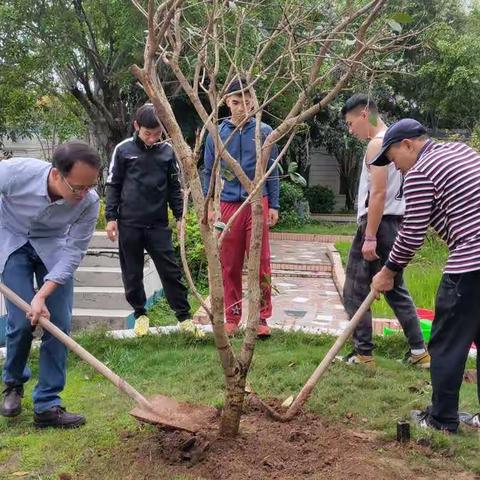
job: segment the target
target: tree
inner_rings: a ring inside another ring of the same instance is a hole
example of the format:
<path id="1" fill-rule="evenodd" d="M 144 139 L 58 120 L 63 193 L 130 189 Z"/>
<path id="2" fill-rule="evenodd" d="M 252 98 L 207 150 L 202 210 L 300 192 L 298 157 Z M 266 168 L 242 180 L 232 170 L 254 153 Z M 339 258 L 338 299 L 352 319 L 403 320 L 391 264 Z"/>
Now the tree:
<path id="1" fill-rule="evenodd" d="M 274 144 L 282 139 L 287 140 L 276 161 L 281 160 L 299 127 L 329 105 L 357 72 L 364 70 L 390 52 L 402 49 L 401 43 L 410 40 L 415 33 L 402 33 L 381 15 L 386 0 L 375 0 L 368 2 L 309 1 L 289 0 L 269 5 L 267 10 L 262 0 L 242 2 L 166 0 L 157 7 L 154 0 L 149 0 L 146 9 L 138 0 L 132 0 L 147 19 L 148 30 L 142 67 L 134 65 L 131 70 L 142 84 L 169 136 L 185 177 L 185 206 L 191 194 L 207 256 L 211 307 L 204 306 L 212 322 L 215 342 L 225 376 L 226 392 L 221 421 L 221 434 L 229 436 L 237 435 L 243 405 L 248 371 L 253 357 L 260 307 L 259 267 L 262 226 L 261 188 L 271 170 L 265 171 Z M 220 192 L 222 188 L 222 170 L 226 166 L 239 180 L 249 194 L 242 207 L 251 204 L 253 221 L 248 263 L 248 316 L 245 338 L 238 354 L 234 351 L 224 330 L 223 290 L 219 252 L 225 233 L 232 224 L 210 226 L 206 218 L 210 204 L 219 218 Z M 257 165 L 254 180 L 248 178 L 237 161 L 231 157 L 219 137 L 217 126 L 226 88 L 231 80 L 245 75 L 255 107 L 249 116 L 257 119 L 256 141 Z M 156 67 L 161 63 L 171 71 L 197 112 L 203 123 L 192 149 L 185 140 L 166 93 L 162 69 Z M 208 194 L 203 196 L 197 165 L 204 136 L 208 131 L 212 136 L 217 154 Z M 262 113 L 267 110 L 274 100 L 283 95 L 291 95 L 295 100 L 262 145 L 259 126 Z M 253 39 L 253 44 L 247 49 L 241 47 L 243 38 Z M 312 102 L 320 88 L 325 94 L 319 102 Z"/>
<path id="2" fill-rule="evenodd" d="M 0 111 L 8 105 L 12 108 L 22 98 L 22 92 L 34 93 L 39 97 L 58 98 L 64 108 L 80 118 L 81 123 L 87 119 L 97 145 L 108 157 L 114 145 L 125 137 L 130 127 L 131 112 L 146 98 L 128 73 L 128 66 L 141 58 L 142 17 L 129 2 L 114 0 L 97 2 L 92 0 L 75 0 L 68 2 L 57 0 L 4 0 L 0 6 L 0 76 L 3 92 L 18 91 L 18 99 L 7 98 L 14 103 L 2 103 Z M 37 118 L 30 118 L 31 123 Z"/>
<path id="3" fill-rule="evenodd" d="M 432 30 L 429 36 L 429 43 L 431 50 L 430 60 L 421 67 L 418 72 L 419 81 L 430 88 L 419 91 L 418 100 L 427 117 L 432 119 L 433 126 L 437 126 L 445 128 L 463 128 L 472 129 L 478 120 L 480 109 L 480 10 L 474 10 L 468 17 L 460 35 L 456 29 L 449 25 L 443 24 Z"/>
<path id="4" fill-rule="evenodd" d="M 58 144 L 73 137 L 84 138 L 87 134 L 85 121 L 82 122 L 81 112 L 73 114 L 75 105 L 70 105 L 74 99 L 48 95 L 39 96 L 35 91 L 20 91 L 13 89 L 8 91 L 9 99 L 4 108 L 4 119 L 3 124 L 5 131 L 4 136 L 15 141 L 18 137 L 35 138 L 38 142 L 42 150 L 44 158 L 51 159 L 53 152 Z"/>
<path id="5" fill-rule="evenodd" d="M 419 48 L 405 51 L 396 61 L 396 70 L 403 73 L 386 76 L 382 85 L 375 85 L 373 89 L 381 111 L 390 114 L 392 120 L 401 117 L 413 117 L 433 128 L 471 128 L 472 112 L 478 111 L 478 89 L 475 81 L 478 77 L 478 37 L 479 33 L 478 6 L 472 10 L 467 9 L 466 3 L 462 0 L 447 0 L 440 2 L 433 0 L 417 1 L 405 0 L 402 5 L 420 29 L 424 29 L 418 40 Z"/>

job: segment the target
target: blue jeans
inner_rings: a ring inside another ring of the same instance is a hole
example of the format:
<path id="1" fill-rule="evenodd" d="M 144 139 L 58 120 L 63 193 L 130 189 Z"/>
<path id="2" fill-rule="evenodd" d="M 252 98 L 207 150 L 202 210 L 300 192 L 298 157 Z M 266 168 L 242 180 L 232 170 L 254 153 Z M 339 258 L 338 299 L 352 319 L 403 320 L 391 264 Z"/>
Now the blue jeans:
<path id="1" fill-rule="evenodd" d="M 49 333 L 45 331 L 42 337 L 39 362 L 39 380 L 33 391 L 34 412 L 39 413 L 61 404 L 60 393 L 64 388 L 66 377 L 66 368 L 67 350 L 65 346 Z M 32 342 L 32 332 L 31 325 L 24 312 L 6 299 L 7 313 L 6 342 L 7 354 L 3 370 L 3 380 L 6 385 L 11 386 L 23 385 L 31 376 L 31 371 L 26 365 Z M 2 277 L 3 283 L 30 304 L 35 294 L 33 281 L 35 276 L 39 289 L 43 284 L 43 279 L 47 273 L 47 269 L 31 245 L 27 243 L 10 255 L 6 263 Z M 65 284 L 60 286 L 46 299 L 46 305 L 50 313 L 50 321 L 68 335 L 70 331 L 73 299 L 73 278 Z"/>

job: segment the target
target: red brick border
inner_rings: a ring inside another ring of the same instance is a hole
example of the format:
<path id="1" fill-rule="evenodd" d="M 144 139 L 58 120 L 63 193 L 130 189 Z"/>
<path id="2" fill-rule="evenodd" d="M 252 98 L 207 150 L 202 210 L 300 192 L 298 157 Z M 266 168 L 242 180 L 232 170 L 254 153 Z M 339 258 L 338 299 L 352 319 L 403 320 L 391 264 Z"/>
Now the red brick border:
<path id="1" fill-rule="evenodd" d="M 304 264 L 296 263 L 281 263 L 271 262 L 272 269 L 285 270 L 297 271 L 322 272 L 331 272 L 331 264 L 329 263 Z"/>
<path id="2" fill-rule="evenodd" d="M 316 242 L 325 243 L 334 243 L 338 241 L 352 241 L 354 236 L 346 235 L 332 235 L 310 234 L 301 233 L 283 232 L 270 232 L 270 239 L 275 240 L 281 240 L 304 241 Z"/>
<path id="3" fill-rule="evenodd" d="M 343 304 L 343 291 L 345 280 L 345 271 L 344 271 L 340 255 L 333 244 L 327 244 L 327 256 L 330 261 L 332 269 L 332 277 L 336 288 L 342 302 Z"/>

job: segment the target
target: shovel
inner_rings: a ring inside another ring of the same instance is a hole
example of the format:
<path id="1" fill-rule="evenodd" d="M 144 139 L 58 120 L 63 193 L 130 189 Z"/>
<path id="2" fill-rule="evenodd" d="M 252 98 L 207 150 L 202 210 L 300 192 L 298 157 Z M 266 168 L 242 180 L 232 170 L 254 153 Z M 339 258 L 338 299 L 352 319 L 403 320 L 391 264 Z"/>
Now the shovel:
<path id="1" fill-rule="evenodd" d="M 210 407 L 177 402 L 176 400 L 160 395 L 155 396 L 148 400 L 128 383 L 116 374 L 46 318 L 40 317 L 39 322 L 40 326 L 51 334 L 112 383 L 121 391 L 137 402 L 137 407 L 129 413 L 140 421 L 155 424 L 160 424 L 169 428 L 183 430 L 194 433 L 206 427 L 217 414 L 217 410 Z M 30 312 L 30 305 L 0 281 L 0 292 L 11 302 L 26 313 Z"/>
<path id="2" fill-rule="evenodd" d="M 289 407 L 285 414 L 280 414 L 254 394 L 256 402 L 260 403 L 261 407 L 265 409 L 273 418 L 279 421 L 284 422 L 290 421 L 298 412 L 309 397 L 320 379 L 350 336 L 351 336 L 363 316 L 368 310 L 378 295 L 377 291 L 371 290 L 367 297 L 362 303 L 344 330 L 336 340 L 321 362 L 307 381 Z"/>

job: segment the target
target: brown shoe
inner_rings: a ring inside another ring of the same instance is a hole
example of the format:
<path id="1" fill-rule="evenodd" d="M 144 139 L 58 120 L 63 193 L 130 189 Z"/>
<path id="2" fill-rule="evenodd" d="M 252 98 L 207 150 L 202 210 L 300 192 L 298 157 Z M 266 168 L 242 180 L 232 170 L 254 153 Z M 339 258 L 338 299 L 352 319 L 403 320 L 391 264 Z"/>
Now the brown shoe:
<path id="1" fill-rule="evenodd" d="M 346 363 L 352 365 L 365 365 L 369 367 L 375 367 L 376 365 L 375 360 L 372 355 L 366 355 L 360 354 L 354 351 L 341 359 Z"/>
<path id="2" fill-rule="evenodd" d="M 34 413 L 34 425 L 38 428 L 45 428 L 49 427 L 67 429 L 76 428 L 85 424 L 86 420 L 84 416 L 77 414 L 66 412 L 65 408 L 59 406 L 55 406 L 41 413 Z"/>
<path id="3" fill-rule="evenodd" d="M 426 350 L 423 354 L 415 355 L 409 352 L 405 355 L 404 363 L 421 369 L 429 369 L 430 367 L 431 357 Z"/>
<path id="4" fill-rule="evenodd" d="M 3 398 L 2 403 L 0 406 L 0 415 L 7 417 L 13 417 L 17 416 L 21 413 L 22 409 L 21 400 L 24 392 L 23 385 L 15 386 L 7 386 L 3 391 Z"/>
<path id="5" fill-rule="evenodd" d="M 230 322 L 226 321 L 224 326 L 227 336 L 232 336 L 239 332 L 239 327 L 237 323 L 233 322 Z"/>
<path id="6" fill-rule="evenodd" d="M 257 338 L 261 339 L 265 339 L 271 336 L 271 331 L 267 324 L 266 320 L 262 319 L 261 319 L 257 328 Z"/>

